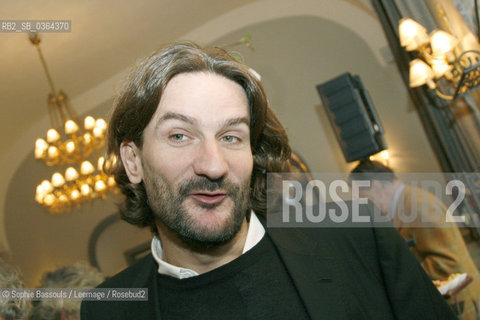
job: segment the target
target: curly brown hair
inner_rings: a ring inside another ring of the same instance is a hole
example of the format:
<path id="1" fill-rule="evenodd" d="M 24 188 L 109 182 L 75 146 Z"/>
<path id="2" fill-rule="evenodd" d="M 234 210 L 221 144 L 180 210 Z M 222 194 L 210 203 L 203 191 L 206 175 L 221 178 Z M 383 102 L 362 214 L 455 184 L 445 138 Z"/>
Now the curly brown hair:
<path id="1" fill-rule="evenodd" d="M 191 42 L 177 42 L 164 47 L 138 63 L 127 79 L 123 89 L 114 101 L 114 110 L 110 120 L 108 132 L 108 154 L 115 157 L 117 161 L 110 171 L 114 176 L 119 187 L 126 198 L 120 207 L 120 213 L 123 219 L 132 224 L 144 227 L 148 226 L 157 234 L 154 215 L 148 203 L 146 192 L 143 182 L 139 184 L 132 184 L 127 176 L 119 154 L 121 142 L 134 142 L 138 148 L 142 148 L 144 130 L 157 108 L 163 92 L 170 80 L 178 74 L 193 72 L 209 72 L 223 76 L 239 84 L 244 90 L 249 103 L 251 143 L 254 160 L 254 165 L 251 180 L 251 191 L 250 200 L 251 208 L 257 213 L 266 214 L 266 172 L 281 172 L 288 170 L 286 164 L 291 152 L 285 130 L 269 106 L 263 87 L 249 67 L 239 62 L 224 50 L 218 47 L 201 47 Z"/>

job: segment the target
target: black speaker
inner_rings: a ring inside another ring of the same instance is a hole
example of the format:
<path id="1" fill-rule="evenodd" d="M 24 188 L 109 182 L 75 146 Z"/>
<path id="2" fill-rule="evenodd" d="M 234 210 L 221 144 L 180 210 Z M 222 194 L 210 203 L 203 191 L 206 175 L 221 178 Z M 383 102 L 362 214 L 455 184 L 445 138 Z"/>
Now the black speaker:
<path id="1" fill-rule="evenodd" d="M 355 161 L 365 159 L 374 154 L 386 149 L 386 144 L 383 138 L 383 129 L 369 95 L 363 85 L 359 76 L 353 75 L 347 72 L 322 84 L 316 86 L 324 107 L 347 162 Z"/>

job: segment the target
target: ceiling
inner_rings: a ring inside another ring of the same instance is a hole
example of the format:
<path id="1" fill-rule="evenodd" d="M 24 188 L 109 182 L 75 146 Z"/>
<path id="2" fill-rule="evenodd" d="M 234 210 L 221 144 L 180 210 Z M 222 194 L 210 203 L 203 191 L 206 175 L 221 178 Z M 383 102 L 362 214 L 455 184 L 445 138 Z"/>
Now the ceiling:
<path id="1" fill-rule="evenodd" d="M 82 1 L 68 0 L 64 1 L 52 0 L 22 1 L 5 1 L 1 3 L 1 19 L 10 20 L 71 20 L 72 29 L 71 33 L 46 33 L 42 35 L 41 47 L 55 85 L 63 90 L 72 98 L 78 96 L 101 83 L 124 69 L 137 59 L 151 52 L 163 43 L 172 41 L 219 15 L 257 0 L 203 0 L 199 1 L 185 0 L 164 0 L 160 1 L 140 0 L 133 5 L 131 1 L 100 1 L 90 0 Z M 9 139 L 0 139 L 0 150 L 5 150 L 0 155 L 0 163 L 17 138 L 46 115 L 46 98 L 50 90 L 37 53 L 25 33 L 0 33 L 0 68 L 2 76 L 0 80 L 0 132 Z"/>

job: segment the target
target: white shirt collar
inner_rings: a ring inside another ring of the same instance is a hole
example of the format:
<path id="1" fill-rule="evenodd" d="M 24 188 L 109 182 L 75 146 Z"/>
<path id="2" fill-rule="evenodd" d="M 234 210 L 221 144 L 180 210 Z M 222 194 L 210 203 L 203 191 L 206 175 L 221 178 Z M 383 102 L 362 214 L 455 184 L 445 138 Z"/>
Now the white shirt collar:
<path id="1" fill-rule="evenodd" d="M 189 269 L 175 266 L 167 262 L 162 259 L 162 246 L 160 240 L 155 236 L 154 236 L 151 243 L 151 251 L 154 258 L 158 265 L 158 273 L 168 275 L 176 278 L 183 279 L 199 275 L 196 271 Z M 263 237 L 265 233 L 265 229 L 253 211 L 251 211 L 249 226 L 245 243 L 242 254 L 246 252 L 258 244 Z"/>

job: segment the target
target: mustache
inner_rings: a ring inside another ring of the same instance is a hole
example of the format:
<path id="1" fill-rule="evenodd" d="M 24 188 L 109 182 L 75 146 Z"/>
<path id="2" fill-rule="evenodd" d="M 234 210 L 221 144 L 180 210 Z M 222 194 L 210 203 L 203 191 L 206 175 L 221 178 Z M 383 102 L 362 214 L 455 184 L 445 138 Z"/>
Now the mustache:
<path id="1" fill-rule="evenodd" d="M 178 191 L 181 196 L 186 197 L 194 191 L 199 190 L 213 191 L 221 189 L 225 191 L 229 195 L 233 194 L 239 187 L 227 181 L 223 178 L 216 180 L 211 180 L 205 177 L 196 177 L 186 181 L 179 187 Z"/>

